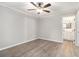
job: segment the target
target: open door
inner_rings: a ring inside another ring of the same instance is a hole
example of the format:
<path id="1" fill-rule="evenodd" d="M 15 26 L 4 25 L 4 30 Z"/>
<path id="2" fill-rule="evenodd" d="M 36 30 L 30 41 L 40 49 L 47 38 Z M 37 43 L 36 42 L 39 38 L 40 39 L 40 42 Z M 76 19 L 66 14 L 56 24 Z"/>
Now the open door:
<path id="1" fill-rule="evenodd" d="M 75 31 L 76 33 L 75 28 L 76 30 L 75 25 L 75 16 L 69 16 L 67 17 L 63 17 L 63 39 L 66 40 L 75 41 Z"/>

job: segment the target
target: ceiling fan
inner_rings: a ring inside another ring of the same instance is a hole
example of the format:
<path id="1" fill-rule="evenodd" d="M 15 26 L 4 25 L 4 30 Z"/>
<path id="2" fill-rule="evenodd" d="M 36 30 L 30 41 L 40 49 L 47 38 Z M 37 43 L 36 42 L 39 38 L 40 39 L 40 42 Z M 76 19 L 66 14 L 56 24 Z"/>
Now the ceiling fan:
<path id="1" fill-rule="evenodd" d="M 28 9 L 26 10 L 31 11 L 36 10 L 38 15 L 39 14 L 42 12 L 50 13 L 50 11 L 46 9 L 48 8 L 46 7 L 50 7 L 52 5 L 49 3 L 43 6 L 44 3 L 42 2 L 37 2 L 37 4 L 33 3 L 35 2 L 30 2 L 30 3 L 37 8 L 33 9 Z"/>

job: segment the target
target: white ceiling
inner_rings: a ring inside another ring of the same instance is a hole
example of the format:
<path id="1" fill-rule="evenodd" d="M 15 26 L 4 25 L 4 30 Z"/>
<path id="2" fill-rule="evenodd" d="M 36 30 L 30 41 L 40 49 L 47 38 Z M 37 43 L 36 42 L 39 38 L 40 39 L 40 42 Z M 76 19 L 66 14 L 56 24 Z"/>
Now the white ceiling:
<path id="1" fill-rule="evenodd" d="M 40 14 L 40 18 L 41 17 L 42 17 L 55 14 L 68 15 L 72 15 L 76 14 L 77 10 L 78 12 L 79 6 L 79 2 L 54 2 L 56 3 L 51 2 L 52 6 L 51 5 L 48 9 L 52 11 L 50 13 L 46 13 L 44 12 Z M 21 11 L 27 15 L 38 18 L 39 16 L 36 12 L 37 11 L 29 11 L 26 9 L 35 8 L 33 5 L 28 2 L 7 2 L 3 3 L 5 2 L 2 3 L 1 1 L 0 5 L 6 6 L 10 8 L 17 9 L 15 10 Z M 46 5 L 46 2 L 45 3 Z"/>

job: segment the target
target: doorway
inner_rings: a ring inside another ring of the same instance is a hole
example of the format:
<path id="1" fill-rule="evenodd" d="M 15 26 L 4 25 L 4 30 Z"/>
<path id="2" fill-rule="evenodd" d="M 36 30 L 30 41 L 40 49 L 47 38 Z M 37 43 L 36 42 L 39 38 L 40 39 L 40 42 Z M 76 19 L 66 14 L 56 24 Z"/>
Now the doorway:
<path id="1" fill-rule="evenodd" d="M 63 17 L 63 22 L 62 20 L 63 26 L 63 40 L 71 41 L 75 42 L 75 36 L 76 38 L 75 33 L 76 32 L 75 29 L 76 29 L 75 24 L 75 16 L 66 16 L 68 17 Z"/>

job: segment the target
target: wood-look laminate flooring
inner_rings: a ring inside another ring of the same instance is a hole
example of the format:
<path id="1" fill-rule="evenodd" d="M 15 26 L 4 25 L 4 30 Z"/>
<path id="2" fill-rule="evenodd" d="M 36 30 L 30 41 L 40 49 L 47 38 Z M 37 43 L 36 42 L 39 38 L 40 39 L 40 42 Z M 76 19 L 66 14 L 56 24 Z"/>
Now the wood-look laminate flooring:
<path id="1" fill-rule="evenodd" d="M 18 46 L 3 50 L 4 51 L 0 51 L 0 57 L 78 57 L 79 55 L 79 47 L 76 47 L 73 43 L 72 41 L 64 41 L 64 43 L 59 43 L 51 41 L 39 39 L 26 43 L 19 45 Z"/>

